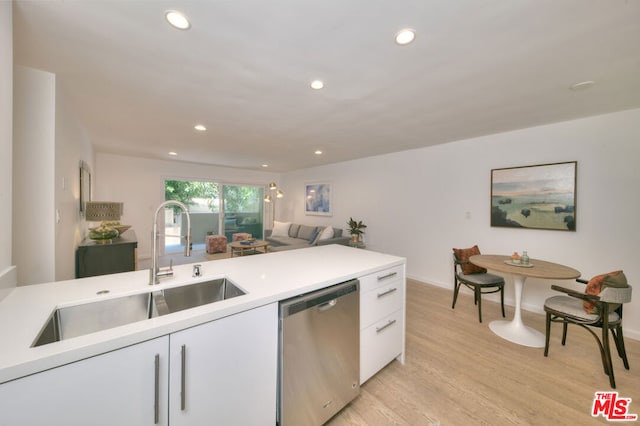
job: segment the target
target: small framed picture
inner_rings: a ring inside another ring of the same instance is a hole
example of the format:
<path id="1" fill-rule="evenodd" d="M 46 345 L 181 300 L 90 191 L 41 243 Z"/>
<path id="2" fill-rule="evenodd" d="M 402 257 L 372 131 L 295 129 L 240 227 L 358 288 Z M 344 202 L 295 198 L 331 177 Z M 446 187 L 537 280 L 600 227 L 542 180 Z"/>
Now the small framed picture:
<path id="1" fill-rule="evenodd" d="M 305 185 L 305 214 L 309 215 L 332 216 L 332 192 L 331 183 L 309 183 Z"/>

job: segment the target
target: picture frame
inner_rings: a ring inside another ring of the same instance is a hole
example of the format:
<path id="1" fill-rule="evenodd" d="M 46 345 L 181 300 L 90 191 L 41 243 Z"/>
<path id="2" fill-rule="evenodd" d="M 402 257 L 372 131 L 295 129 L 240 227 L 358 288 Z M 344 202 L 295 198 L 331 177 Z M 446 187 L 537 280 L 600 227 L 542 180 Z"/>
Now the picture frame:
<path id="1" fill-rule="evenodd" d="M 328 182 L 324 182 L 320 183 L 305 183 L 305 215 L 332 216 L 333 209 L 332 208 L 332 185 Z"/>
<path id="2" fill-rule="evenodd" d="M 491 169 L 491 227 L 499 227 L 537 229 L 571 231 L 576 231 L 576 193 L 577 161 L 495 169 Z"/>
<path id="3" fill-rule="evenodd" d="M 80 159 L 79 166 L 79 195 L 80 213 L 84 215 L 85 209 L 85 203 L 91 201 L 91 172 L 89 167 L 87 163 L 81 160 Z"/>

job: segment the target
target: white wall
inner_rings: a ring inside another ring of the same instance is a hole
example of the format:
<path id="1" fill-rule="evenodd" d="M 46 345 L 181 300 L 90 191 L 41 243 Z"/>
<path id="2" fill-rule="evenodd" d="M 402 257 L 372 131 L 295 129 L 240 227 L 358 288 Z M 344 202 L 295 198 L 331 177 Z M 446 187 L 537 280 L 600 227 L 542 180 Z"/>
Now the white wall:
<path id="1" fill-rule="evenodd" d="M 26 67 L 15 66 L 14 81 L 13 201 L 13 260 L 17 268 L 18 284 L 23 285 L 75 278 L 75 249 L 82 238 L 83 231 L 86 227 L 79 211 L 79 163 L 81 159 L 91 164 L 93 155 L 91 144 L 65 96 L 63 88 L 54 74 Z"/>
<path id="2" fill-rule="evenodd" d="M 79 206 L 80 177 L 79 166 L 81 159 L 91 167 L 93 163 L 93 150 L 89 139 L 75 114 L 72 106 L 67 99 L 64 89 L 58 79 L 56 83 L 56 114 L 55 143 L 55 178 L 54 182 L 55 192 L 55 281 L 75 279 L 75 250 L 83 238 L 87 228 Z"/>
<path id="3" fill-rule="evenodd" d="M 164 200 L 164 179 L 175 179 L 210 180 L 225 183 L 232 183 L 265 185 L 271 182 L 278 182 L 280 174 L 258 171 L 251 171 L 232 168 L 211 166 L 177 161 L 156 160 L 122 156 L 104 153 L 96 153 L 94 200 L 101 201 L 118 201 L 124 203 L 124 213 L 121 222 L 132 226 L 138 240 L 138 259 L 150 258 L 151 248 L 151 237 L 154 212 Z"/>
<path id="4" fill-rule="evenodd" d="M 55 136 L 55 74 L 18 66 L 14 68 L 13 175 L 13 261 L 16 267 L 19 285 L 55 281 L 55 271 L 54 180 Z"/>
<path id="5" fill-rule="evenodd" d="M 453 288 L 451 251 L 452 247 L 468 247 L 477 243 L 484 253 L 508 254 L 527 250 L 531 257 L 568 265 L 581 271 L 584 278 L 622 268 L 631 282 L 640 288 L 640 265 L 635 248 L 638 241 L 637 219 L 640 208 L 640 173 L 637 163 L 640 156 L 640 109 L 622 112 L 460 141 L 437 146 L 298 171 L 283 175 L 282 184 L 287 196 L 280 205 L 280 218 L 305 223 L 329 224 L 345 228 L 350 215 L 367 223 L 366 242 L 368 248 L 407 257 L 408 274 L 411 278 L 448 288 Z M 490 169 L 578 160 L 577 161 L 577 232 L 499 228 L 490 228 Z M 304 182 L 331 181 L 333 185 L 333 218 L 304 216 Z M 550 281 L 528 279 L 524 290 L 523 308 L 541 313 L 545 298 L 551 295 Z M 625 328 L 628 335 L 640 340 L 640 296 L 636 295 L 629 307 L 625 309 Z M 506 295 L 508 303 L 513 304 L 513 286 L 509 284 Z M 566 280 L 563 285 L 581 287 Z"/>
<path id="6" fill-rule="evenodd" d="M 0 187 L 0 206 L 12 206 L 12 176 L 13 92 L 13 59 L 12 36 L 12 2 L 0 2 L 0 94 L 0 153 L 0 182 L 4 182 Z M 4 237 L 0 238 L 0 300 L 8 293 L 9 289 L 15 287 L 17 280 L 16 270 L 12 263 L 12 208 L 2 208 L 0 212 L 0 234 Z"/>

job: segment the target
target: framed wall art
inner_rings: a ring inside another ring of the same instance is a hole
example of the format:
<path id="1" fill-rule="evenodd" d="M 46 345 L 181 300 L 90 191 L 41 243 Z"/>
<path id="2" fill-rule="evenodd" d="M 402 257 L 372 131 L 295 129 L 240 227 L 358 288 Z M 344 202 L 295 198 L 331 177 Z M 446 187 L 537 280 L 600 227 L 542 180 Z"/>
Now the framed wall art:
<path id="1" fill-rule="evenodd" d="M 497 169 L 491 170 L 491 226 L 500 227 L 542 229 L 572 231 L 576 231 L 576 189 L 577 161 L 568 162 Z"/>
<path id="2" fill-rule="evenodd" d="M 79 174 L 80 178 L 79 185 L 79 196 L 80 212 L 83 213 L 85 212 L 85 203 L 92 200 L 91 197 L 91 172 L 87 163 L 81 160 L 79 164 Z"/>
<path id="3" fill-rule="evenodd" d="M 330 183 L 310 183 L 305 185 L 305 214 L 308 215 L 332 216 L 332 191 Z"/>

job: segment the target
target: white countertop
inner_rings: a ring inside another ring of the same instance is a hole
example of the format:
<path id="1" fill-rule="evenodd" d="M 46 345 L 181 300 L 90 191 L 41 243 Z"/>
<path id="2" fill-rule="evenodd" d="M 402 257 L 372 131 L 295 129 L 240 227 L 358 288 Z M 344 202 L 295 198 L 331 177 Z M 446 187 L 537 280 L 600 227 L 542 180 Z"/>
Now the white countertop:
<path id="1" fill-rule="evenodd" d="M 405 258 L 338 245 L 330 245 L 310 248 L 202 262 L 202 278 L 192 278 L 192 264 L 174 266 L 174 277 L 161 279 L 160 285 L 148 286 L 149 270 L 131 272 L 21 287 L 16 288 L 0 302 L 0 383 L 157 337 L 223 317 L 282 300 L 390 267 L 405 263 Z M 52 313 L 56 308 L 113 298 L 213 279 L 227 277 L 245 291 L 246 295 L 146 320 L 37 347 L 31 346 Z M 108 294 L 99 296 L 95 294 L 102 290 L 109 290 Z"/>

